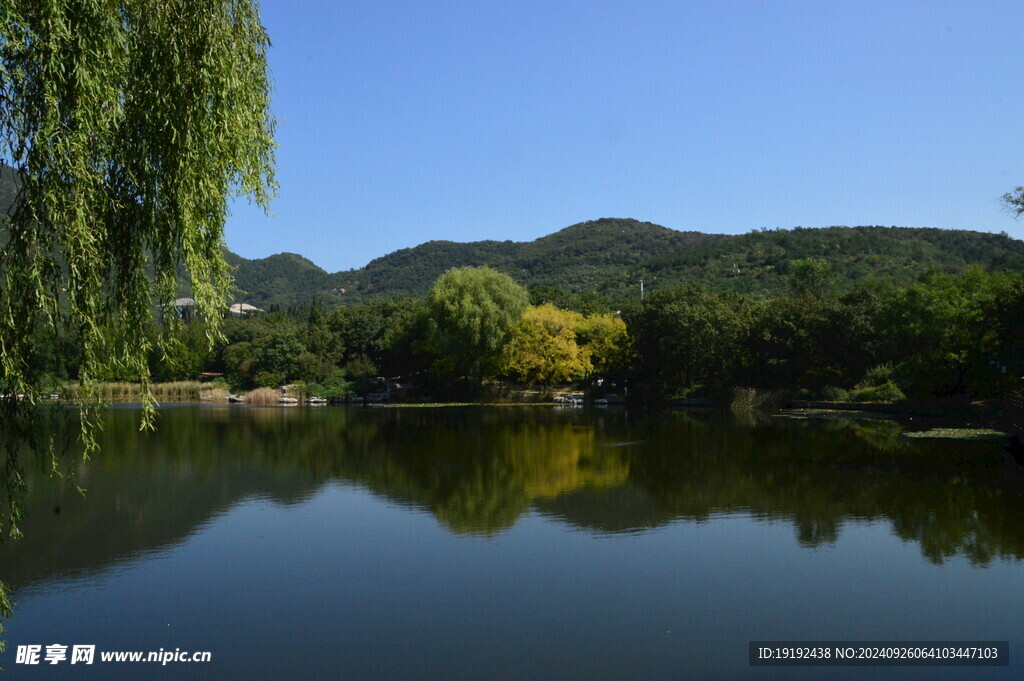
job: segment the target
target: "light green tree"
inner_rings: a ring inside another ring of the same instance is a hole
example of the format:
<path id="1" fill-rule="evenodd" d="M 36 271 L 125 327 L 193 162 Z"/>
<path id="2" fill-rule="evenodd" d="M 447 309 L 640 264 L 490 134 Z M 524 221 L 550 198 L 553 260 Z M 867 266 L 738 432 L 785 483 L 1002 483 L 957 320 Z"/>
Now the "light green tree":
<path id="1" fill-rule="evenodd" d="M 437 280 L 428 295 L 425 306 L 427 325 L 427 341 L 436 358 L 434 367 L 436 373 L 456 378 L 467 377 L 477 382 L 481 381 L 486 371 L 492 368 L 513 327 L 521 318 L 528 305 L 528 293 L 510 277 L 485 266 L 449 269 Z"/>
<path id="2" fill-rule="evenodd" d="M 80 376 L 86 401 L 92 400 L 91 383 L 112 367 L 147 384 L 144 423 L 151 423 L 154 403 L 148 393 L 147 355 L 152 347 L 146 328 L 157 305 L 177 298 L 181 284 L 189 288 L 212 341 L 218 333 L 218 322 L 232 282 L 223 254 L 225 218 L 231 198 L 244 194 L 265 208 L 273 192 L 274 121 L 269 109 L 270 91 L 266 61 L 269 40 L 260 20 L 257 0 L 0 0 L 0 159 L 15 168 L 21 189 L 5 224 L 7 235 L 0 251 L 0 433 L 7 507 L 0 517 L 1 532 L 16 535 L 23 485 L 17 453 L 25 442 L 56 466 L 56 453 L 35 437 L 39 431 L 31 331 L 70 329 L 81 348 Z M 86 455 L 95 451 L 95 411 L 82 412 L 82 432 Z M 167 323 L 172 329 L 181 323 L 167 314 Z"/>

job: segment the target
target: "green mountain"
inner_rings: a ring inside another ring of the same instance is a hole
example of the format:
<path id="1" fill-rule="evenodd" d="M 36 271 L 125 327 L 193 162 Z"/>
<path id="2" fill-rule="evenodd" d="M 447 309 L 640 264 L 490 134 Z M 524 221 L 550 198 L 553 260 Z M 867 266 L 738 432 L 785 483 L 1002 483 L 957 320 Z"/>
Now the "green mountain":
<path id="1" fill-rule="evenodd" d="M 870 276 L 907 284 L 929 269 L 955 274 L 973 263 L 994 269 L 1024 269 L 1024 242 L 1002 234 L 930 228 L 850 227 L 757 231 L 742 235 L 721 235 L 679 231 L 630 219 L 605 218 L 576 224 L 530 242 L 484 241 L 466 243 L 432 241 L 383 256 L 358 269 L 329 274 L 306 259 L 290 253 L 249 261 L 231 253 L 228 260 L 236 267 L 236 284 L 246 294 L 239 299 L 262 307 L 320 301 L 329 304 L 358 304 L 369 299 L 401 295 L 424 295 L 439 275 L 451 267 L 488 265 L 508 274 L 526 287 L 551 286 L 574 292 L 595 292 L 617 301 L 636 296 L 638 280 L 643 279 L 648 290 L 699 280 L 716 289 L 729 289 L 757 296 L 784 288 L 790 260 L 813 258 L 829 261 L 843 290 Z"/>
<path id="2" fill-rule="evenodd" d="M 255 303 L 260 308 L 272 304 L 288 305 L 315 297 L 327 287 L 327 273 L 309 260 L 299 255 L 291 253 L 282 253 L 259 259 L 249 260 L 228 251 L 225 254 L 228 265 L 233 266 L 236 286 L 245 293 L 239 300 Z"/>
<path id="3" fill-rule="evenodd" d="M 575 292 L 603 291 L 643 269 L 646 263 L 661 255 L 713 244 L 727 237 L 696 232 L 682 232 L 636 220 L 607 218 L 574 225 L 531 242 L 493 241 L 470 242 L 432 241 L 375 259 L 362 268 L 329 274 L 303 258 L 288 253 L 260 260 L 247 260 L 230 253 L 229 260 L 235 267 L 236 284 L 245 294 L 239 299 L 263 307 L 271 304 L 286 305 L 320 300 L 329 304 L 356 304 L 369 299 L 399 295 L 424 295 L 440 274 L 452 267 L 488 265 L 509 274 L 526 287 L 555 286 Z"/>
<path id="4" fill-rule="evenodd" d="M 798 259 L 812 258 L 829 262 L 835 273 L 839 289 L 850 289 L 856 282 L 869 278 L 885 279 L 904 284 L 909 283 L 929 269 L 947 273 L 959 273 L 971 264 L 999 270 L 1024 268 L 1024 242 L 1002 234 L 930 228 L 860 227 L 797 228 L 792 230 L 757 231 L 730 237 L 715 244 L 664 254 L 645 263 L 647 276 L 662 284 L 696 280 L 705 282 L 712 287 L 750 293 L 777 291 L 785 286 L 789 262 Z"/>
<path id="5" fill-rule="evenodd" d="M 601 290 L 614 278 L 627 275 L 658 254 L 678 251 L 718 241 L 722 236 L 671 230 L 654 224 L 628 219 L 610 219 L 606 218 L 574 225 L 531 242 L 489 241 L 462 243 L 431 241 L 411 249 L 404 249 L 372 261 L 364 268 L 331 275 L 331 293 L 355 300 L 375 296 L 401 294 L 421 295 L 426 293 L 439 275 L 451 267 L 488 265 L 506 273 L 527 287 L 556 286 L 575 292 Z"/>
<path id="6" fill-rule="evenodd" d="M 827 259 L 835 272 L 839 288 L 846 289 L 869 276 L 907 283 L 929 269 L 954 274 L 975 263 L 991 269 L 1024 269 L 1024 242 L 1002 234 L 928 228 L 850 227 L 757 231 L 742 235 L 721 235 L 679 231 L 632 219 L 604 218 L 576 224 L 530 242 L 484 241 L 466 243 L 431 241 L 374 259 L 364 267 L 330 274 L 299 254 L 283 253 L 253 261 L 226 251 L 240 294 L 234 298 L 263 308 L 321 301 L 327 305 L 352 304 L 399 295 L 423 296 L 438 276 L 451 267 L 488 265 L 506 273 L 526 287 L 551 286 L 575 293 L 596 292 L 616 302 L 635 297 L 641 278 L 649 291 L 688 281 L 701 281 L 715 289 L 728 289 L 758 296 L 784 288 L 790 261 L 803 258 Z M 0 163 L 0 218 L 10 209 L 16 195 L 17 178 L 13 169 Z"/>

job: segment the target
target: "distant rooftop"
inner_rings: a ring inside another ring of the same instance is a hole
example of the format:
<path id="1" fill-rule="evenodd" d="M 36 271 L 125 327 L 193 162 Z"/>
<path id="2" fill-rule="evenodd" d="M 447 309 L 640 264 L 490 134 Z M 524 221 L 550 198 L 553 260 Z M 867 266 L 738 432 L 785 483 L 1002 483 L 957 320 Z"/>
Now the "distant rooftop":
<path id="1" fill-rule="evenodd" d="M 260 312 L 264 312 L 264 310 L 262 309 L 247 303 L 235 303 L 229 306 L 230 312 L 234 314 L 244 314 Z"/>

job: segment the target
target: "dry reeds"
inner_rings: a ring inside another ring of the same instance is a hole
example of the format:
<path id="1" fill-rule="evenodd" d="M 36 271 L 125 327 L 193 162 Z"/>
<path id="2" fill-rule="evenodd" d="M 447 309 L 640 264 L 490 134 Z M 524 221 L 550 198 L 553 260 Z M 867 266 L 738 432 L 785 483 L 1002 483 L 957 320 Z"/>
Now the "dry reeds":
<path id="1" fill-rule="evenodd" d="M 205 385 L 200 392 L 200 400 L 205 402 L 224 403 L 228 401 L 229 392 L 227 388 L 221 387 L 216 387 L 212 386 L 208 388 Z"/>
<path id="2" fill-rule="evenodd" d="M 194 401 L 227 402 L 228 391 L 222 385 L 192 381 L 174 381 L 176 382 L 154 383 L 150 384 L 150 389 L 154 397 L 159 401 Z M 142 384 L 129 382 L 101 382 L 94 385 L 95 397 L 104 402 L 141 400 L 143 396 Z M 75 400 L 82 396 L 81 386 L 77 382 L 63 385 L 62 394 L 67 399 Z"/>
<path id="3" fill-rule="evenodd" d="M 262 405 L 278 405 L 282 394 L 277 390 L 273 388 L 261 387 L 248 392 L 244 397 L 245 404 Z"/>
<path id="4" fill-rule="evenodd" d="M 785 401 L 785 394 L 782 390 L 769 391 L 752 388 L 734 388 L 730 407 L 733 412 L 772 411 L 781 408 Z"/>
<path id="5" fill-rule="evenodd" d="M 158 400 L 162 399 L 167 400 L 199 400 L 204 385 L 196 381 L 178 381 L 180 382 L 159 383 L 153 384 L 152 388 L 154 395 Z"/>

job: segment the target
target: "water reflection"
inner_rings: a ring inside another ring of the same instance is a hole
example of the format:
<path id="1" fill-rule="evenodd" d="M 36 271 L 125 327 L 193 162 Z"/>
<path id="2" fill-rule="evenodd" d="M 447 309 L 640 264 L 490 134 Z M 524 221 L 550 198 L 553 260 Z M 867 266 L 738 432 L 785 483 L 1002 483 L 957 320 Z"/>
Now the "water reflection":
<path id="1" fill-rule="evenodd" d="M 676 521 L 704 521 L 716 515 L 743 513 L 792 523 L 800 543 L 809 548 L 836 541 L 849 521 L 885 521 L 902 540 L 918 543 L 924 556 L 936 564 L 958 554 L 977 564 L 1024 557 L 1024 505 L 1016 491 L 1000 482 L 1004 472 L 999 444 L 920 441 L 902 438 L 900 425 L 884 421 L 729 420 L 717 415 L 604 413 L 598 415 L 542 409 L 298 409 L 206 407 L 164 410 L 157 433 L 139 433 L 135 412 L 113 410 L 100 437 L 103 454 L 79 468 L 78 483 L 88 491 L 83 499 L 68 482 L 30 476 L 23 540 L 0 548 L 1 577 L 16 589 L 59 575 L 79 575 L 179 541 L 243 499 L 261 498 L 289 506 L 304 501 L 330 479 L 360 485 L 386 500 L 428 513 L 453 533 L 491 536 L 509 529 L 525 514 L 536 512 L 589 533 L 641 532 Z"/>

